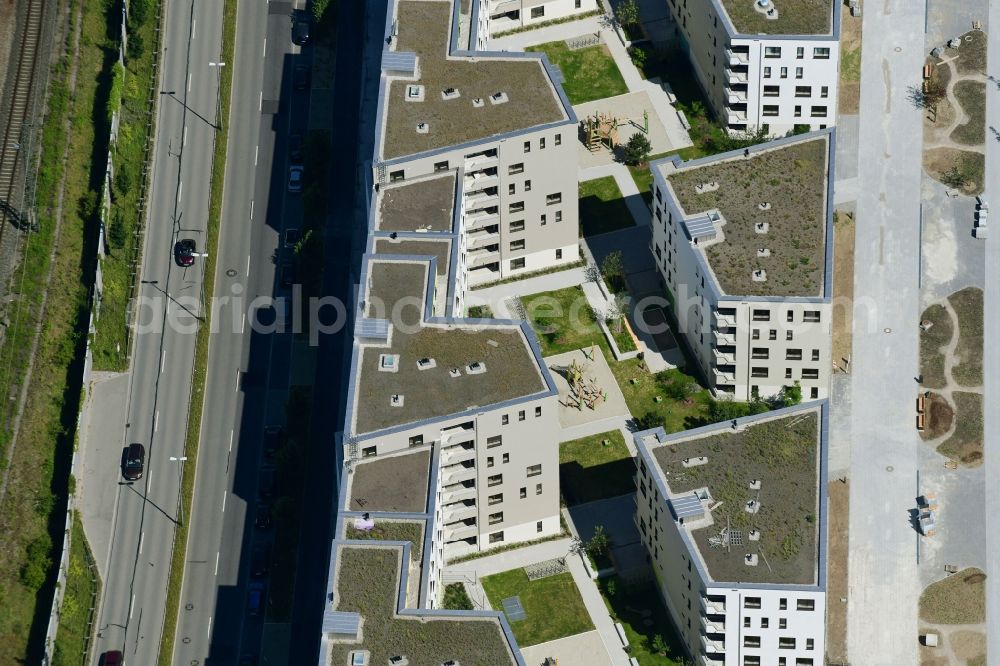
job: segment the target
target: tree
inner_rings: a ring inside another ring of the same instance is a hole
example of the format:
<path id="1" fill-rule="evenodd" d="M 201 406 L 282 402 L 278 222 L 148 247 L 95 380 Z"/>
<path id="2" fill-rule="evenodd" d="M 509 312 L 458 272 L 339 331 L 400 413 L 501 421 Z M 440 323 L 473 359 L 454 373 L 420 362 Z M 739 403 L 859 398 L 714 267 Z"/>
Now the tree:
<path id="1" fill-rule="evenodd" d="M 907 96 L 914 108 L 935 111 L 938 103 L 946 96 L 945 90 L 936 80 L 932 79 L 925 82 L 924 86 L 909 86 L 907 90 Z"/>
<path id="2" fill-rule="evenodd" d="M 611 544 L 610 539 L 606 533 L 603 525 L 596 525 L 594 529 L 594 533 L 588 541 L 586 547 L 587 552 L 596 559 L 607 554 Z"/>
<path id="3" fill-rule="evenodd" d="M 633 26 L 639 23 L 639 8 L 636 0 L 622 0 L 615 10 L 615 17 L 622 26 Z"/>
<path id="4" fill-rule="evenodd" d="M 800 383 L 797 381 L 791 386 L 783 386 L 778 398 L 779 405 L 786 407 L 800 404 L 802 400 L 802 391 Z"/>
<path id="5" fill-rule="evenodd" d="M 647 161 L 652 148 L 649 140 L 645 134 L 641 132 L 635 132 L 629 139 L 625 147 L 625 161 L 629 164 L 636 165 L 645 163 Z"/>
<path id="6" fill-rule="evenodd" d="M 601 274 L 606 282 L 614 282 L 623 281 L 624 275 L 624 269 L 622 255 L 621 251 L 616 250 L 608 254 L 603 260 L 601 264 Z M 611 283 L 607 286 L 615 293 L 619 292 Z"/>
<path id="7" fill-rule="evenodd" d="M 633 63 L 637 68 L 642 69 L 647 61 L 648 54 L 646 50 L 640 47 L 631 47 L 629 50 L 630 57 Z"/>
<path id="8" fill-rule="evenodd" d="M 642 431 L 664 426 L 664 421 L 663 417 L 656 413 L 650 411 L 641 416 L 633 418 L 633 422 L 637 431 Z"/>
<path id="9" fill-rule="evenodd" d="M 662 634 L 655 634 L 650 642 L 650 647 L 652 651 L 664 657 L 668 649 L 668 645 Z"/>

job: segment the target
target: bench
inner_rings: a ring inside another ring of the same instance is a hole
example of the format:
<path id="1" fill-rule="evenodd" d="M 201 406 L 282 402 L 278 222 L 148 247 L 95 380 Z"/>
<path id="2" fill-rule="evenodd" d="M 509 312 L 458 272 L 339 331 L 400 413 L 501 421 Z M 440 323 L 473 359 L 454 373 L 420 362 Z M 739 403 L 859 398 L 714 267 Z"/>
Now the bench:
<path id="1" fill-rule="evenodd" d="M 920 415 L 925 413 L 926 400 L 925 396 L 922 394 L 917 397 L 916 404 L 916 410 Z"/>
<path id="2" fill-rule="evenodd" d="M 925 429 L 925 425 L 926 415 L 921 413 L 916 416 L 916 427 L 918 431 L 922 431 Z"/>
<path id="3" fill-rule="evenodd" d="M 923 71 L 923 79 L 930 79 L 932 75 L 933 69 L 931 64 L 925 64 Z"/>

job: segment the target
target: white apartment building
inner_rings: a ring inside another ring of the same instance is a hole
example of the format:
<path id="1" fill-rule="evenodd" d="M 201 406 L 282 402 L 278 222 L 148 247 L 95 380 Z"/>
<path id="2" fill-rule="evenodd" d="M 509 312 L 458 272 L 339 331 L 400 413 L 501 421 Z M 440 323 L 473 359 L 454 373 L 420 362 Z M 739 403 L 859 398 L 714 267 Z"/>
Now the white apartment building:
<path id="1" fill-rule="evenodd" d="M 546 22 L 588 13 L 601 8 L 598 0 L 477 0 L 479 16 L 484 17 L 486 34 L 491 35 L 517 29 L 528 28 Z"/>
<path id="2" fill-rule="evenodd" d="M 733 130 L 743 130 L 766 126 L 772 136 L 784 135 L 798 126 L 817 131 L 836 124 L 840 23 L 839 3 L 827 0 L 666 0 L 694 70 L 717 116 Z"/>
<path id="3" fill-rule="evenodd" d="M 824 400 L 666 436 L 662 428 L 635 433 L 638 471 L 635 521 L 650 556 L 659 589 L 677 632 L 697 666 L 821 666 L 825 652 L 827 508 L 826 496 L 827 404 Z"/>
<path id="4" fill-rule="evenodd" d="M 832 279 L 833 129 L 773 141 L 749 149 L 686 162 L 674 157 L 650 164 L 654 178 L 651 227 L 651 251 L 674 310 L 678 327 L 713 392 L 740 400 L 775 397 L 785 388 L 800 386 L 804 400 L 827 398 L 831 368 Z"/>
<path id="5" fill-rule="evenodd" d="M 577 119 L 558 82 L 558 71 L 540 54 L 482 52 L 474 43 L 473 50 L 459 49 L 459 44 L 484 41 L 471 28 L 479 19 L 462 13 L 460 1 L 402 0 L 390 3 L 382 70 L 377 128 L 378 143 L 373 166 L 373 184 L 378 189 L 452 173 L 458 185 L 452 205 L 457 217 L 448 231 L 457 235 L 458 301 L 468 287 L 579 260 L 576 156 Z"/>

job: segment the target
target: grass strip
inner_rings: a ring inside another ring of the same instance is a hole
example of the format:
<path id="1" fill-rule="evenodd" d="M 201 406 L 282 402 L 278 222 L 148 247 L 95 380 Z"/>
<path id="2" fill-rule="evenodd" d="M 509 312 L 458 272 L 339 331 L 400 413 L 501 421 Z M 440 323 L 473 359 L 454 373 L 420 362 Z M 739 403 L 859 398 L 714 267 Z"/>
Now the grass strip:
<path id="1" fill-rule="evenodd" d="M 209 307 L 205 314 L 205 320 L 197 333 L 193 369 L 189 416 L 184 455 L 188 457 L 188 468 L 192 472 L 184 475 L 181 490 L 185 515 L 191 515 L 193 493 L 204 401 L 204 390 L 207 373 L 212 311 Z M 210 303 L 214 294 L 214 283 L 221 214 L 228 140 L 227 132 L 219 132 L 213 158 L 208 217 L 207 221 L 204 294 L 206 303 Z M 160 666 L 171 666 L 176 631 L 188 533 L 188 522 L 177 526 L 174 543 L 165 604 L 165 615 L 160 649 L 157 662 Z M 221 62 L 232 62 L 234 57 L 237 6 L 237 0 L 224 0 Z M 224 67 L 219 79 L 220 116 L 228 123 L 232 82 L 232 67 Z"/>
<path id="2" fill-rule="evenodd" d="M 519 568 L 481 578 L 481 584 L 493 609 L 503 609 L 502 600 L 515 596 L 519 597 L 526 614 L 525 619 L 510 622 L 511 629 L 518 643 L 522 647 L 538 644 L 592 630 L 594 626 L 571 574 L 567 572 L 530 581 L 523 568 Z"/>
<path id="3" fill-rule="evenodd" d="M 88 650 L 91 631 L 92 612 L 96 612 L 97 601 L 100 591 L 100 582 L 97 568 L 90 550 L 79 514 L 74 511 L 70 556 L 65 589 L 54 648 L 52 666 L 78 666 Z"/>

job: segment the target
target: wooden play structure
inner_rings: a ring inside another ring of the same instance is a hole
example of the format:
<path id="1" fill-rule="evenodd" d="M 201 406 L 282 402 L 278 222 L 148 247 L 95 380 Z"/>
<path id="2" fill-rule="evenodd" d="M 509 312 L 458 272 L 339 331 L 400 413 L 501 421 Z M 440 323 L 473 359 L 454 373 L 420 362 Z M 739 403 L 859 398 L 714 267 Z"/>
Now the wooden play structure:
<path id="1" fill-rule="evenodd" d="M 641 127 L 637 122 L 630 120 L 623 120 L 613 115 L 597 112 L 583 120 L 586 144 L 590 152 L 597 152 L 603 146 L 613 152 L 620 143 L 618 128 L 625 125 L 632 125 L 644 133 L 648 135 L 649 131 L 649 124 L 648 111 L 643 111 L 643 123 Z"/>
<path id="2" fill-rule="evenodd" d="M 582 411 L 583 407 L 593 410 L 600 406 L 607 398 L 607 394 L 598 385 L 595 377 L 586 375 L 586 366 L 575 360 L 567 367 L 567 380 L 570 387 L 570 394 L 567 399 L 568 405 Z"/>

